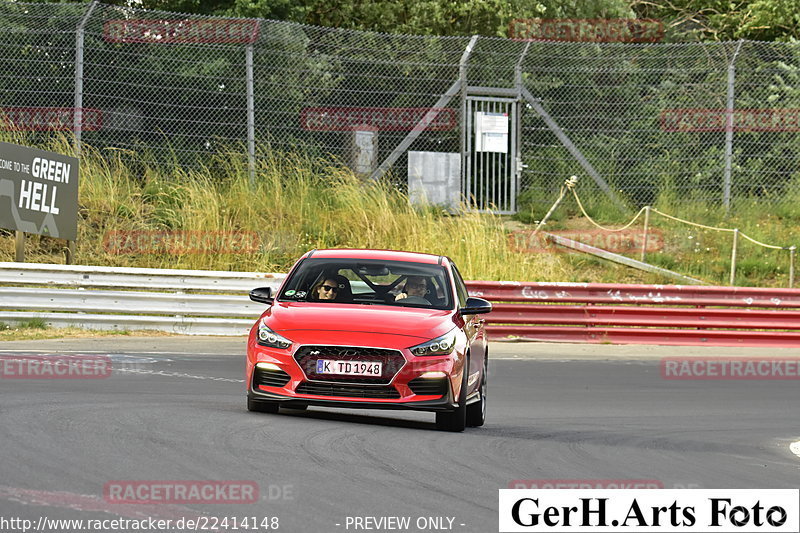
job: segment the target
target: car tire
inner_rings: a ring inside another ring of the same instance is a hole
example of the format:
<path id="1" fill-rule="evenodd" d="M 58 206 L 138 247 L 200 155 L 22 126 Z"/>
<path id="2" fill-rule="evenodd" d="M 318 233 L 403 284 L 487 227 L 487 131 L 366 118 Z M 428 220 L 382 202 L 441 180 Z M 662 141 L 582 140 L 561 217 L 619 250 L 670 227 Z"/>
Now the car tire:
<path id="1" fill-rule="evenodd" d="M 467 406 L 466 411 L 466 425 L 469 427 L 479 427 L 484 425 L 486 417 L 486 406 L 487 398 L 486 394 L 487 388 L 488 360 L 488 353 L 484 357 L 484 365 L 481 379 L 481 383 L 479 388 L 480 392 L 480 400 Z"/>
<path id="2" fill-rule="evenodd" d="M 458 406 L 454 411 L 440 412 L 436 412 L 436 425 L 438 430 L 453 432 L 463 432 L 466 426 L 466 417 L 467 413 L 466 398 L 466 394 L 469 363 L 467 359 L 462 374 L 462 381 L 458 401 Z"/>
<path id="3" fill-rule="evenodd" d="M 248 397 L 247 400 L 247 407 L 248 411 L 252 412 L 269 413 L 278 413 L 279 408 L 279 404 L 277 402 L 265 401 L 259 401 Z"/>

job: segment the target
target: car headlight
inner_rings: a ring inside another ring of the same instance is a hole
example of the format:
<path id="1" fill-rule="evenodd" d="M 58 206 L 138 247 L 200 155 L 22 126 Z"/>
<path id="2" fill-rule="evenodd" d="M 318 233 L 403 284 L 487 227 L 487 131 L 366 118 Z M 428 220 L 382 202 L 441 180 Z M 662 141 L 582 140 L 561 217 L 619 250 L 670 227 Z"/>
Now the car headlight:
<path id="1" fill-rule="evenodd" d="M 262 346 L 284 349 L 290 348 L 292 342 L 271 329 L 265 324 L 264 324 L 263 319 L 259 322 L 257 334 L 257 343 Z"/>
<path id="2" fill-rule="evenodd" d="M 456 331 L 455 329 L 446 334 L 421 344 L 414 346 L 409 349 L 414 355 L 419 356 L 446 355 L 450 354 L 453 350 L 456 342 Z"/>

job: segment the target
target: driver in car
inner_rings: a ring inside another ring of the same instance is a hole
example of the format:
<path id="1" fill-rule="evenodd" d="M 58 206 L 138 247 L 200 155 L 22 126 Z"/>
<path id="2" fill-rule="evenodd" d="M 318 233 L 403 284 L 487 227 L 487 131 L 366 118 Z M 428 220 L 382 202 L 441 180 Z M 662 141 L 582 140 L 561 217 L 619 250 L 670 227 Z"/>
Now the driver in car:
<path id="1" fill-rule="evenodd" d="M 352 292 L 349 280 L 342 275 L 334 274 L 329 274 L 322 277 L 320 281 L 311 289 L 309 296 L 309 300 L 314 301 L 325 301 L 348 302 L 352 301 Z"/>
<path id="2" fill-rule="evenodd" d="M 333 279 L 333 277 L 323 277 L 321 281 L 312 289 L 311 293 L 312 299 L 321 301 L 336 300 L 339 293 L 339 284 L 337 280 Z"/>
<path id="3" fill-rule="evenodd" d="M 409 276 L 405 283 L 403 291 L 395 297 L 395 302 L 406 298 L 413 297 L 425 299 L 426 295 L 428 292 L 428 288 L 426 280 L 424 276 Z"/>

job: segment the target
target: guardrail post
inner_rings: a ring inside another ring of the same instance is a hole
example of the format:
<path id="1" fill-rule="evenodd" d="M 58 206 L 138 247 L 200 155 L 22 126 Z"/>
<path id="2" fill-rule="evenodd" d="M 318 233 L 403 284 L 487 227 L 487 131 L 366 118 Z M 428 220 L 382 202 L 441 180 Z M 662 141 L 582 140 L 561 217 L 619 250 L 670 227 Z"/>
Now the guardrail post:
<path id="1" fill-rule="evenodd" d="M 795 264 L 796 246 L 792 245 L 789 249 L 790 255 L 789 279 L 789 288 L 793 288 L 794 284 L 795 272 Z"/>
<path id="2" fill-rule="evenodd" d="M 731 263 L 730 280 L 729 285 L 733 286 L 735 282 L 736 264 L 737 258 L 738 244 L 739 228 L 733 230 L 733 239 L 732 250 Z"/>
<path id="3" fill-rule="evenodd" d="M 642 245 L 640 257 L 640 261 L 645 262 L 645 257 L 647 245 L 650 214 L 650 206 L 645 206 L 645 214 L 643 232 Z"/>
<path id="4" fill-rule="evenodd" d="M 24 262 L 25 260 L 24 253 L 26 237 L 24 232 L 20 231 L 15 231 L 15 262 Z"/>

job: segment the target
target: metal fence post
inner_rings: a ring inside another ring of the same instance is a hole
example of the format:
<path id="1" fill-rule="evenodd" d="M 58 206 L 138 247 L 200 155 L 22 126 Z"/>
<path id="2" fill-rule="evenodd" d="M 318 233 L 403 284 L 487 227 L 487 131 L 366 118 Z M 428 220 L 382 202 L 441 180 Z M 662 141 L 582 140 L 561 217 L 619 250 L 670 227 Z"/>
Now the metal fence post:
<path id="1" fill-rule="evenodd" d="M 743 42 L 741 39 L 738 43 L 730 63 L 727 70 L 727 94 L 725 138 L 725 161 L 723 191 L 723 202 L 726 212 L 730 210 L 731 190 L 732 157 L 733 145 L 734 121 L 733 113 L 735 104 L 735 63 Z"/>
<path id="2" fill-rule="evenodd" d="M 93 0 L 89 5 L 76 30 L 75 82 L 74 104 L 73 117 L 74 147 L 77 156 L 80 156 L 81 148 L 81 140 L 83 117 L 83 81 L 84 51 L 84 33 L 86 25 L 98 3 L 98 0 Z"/>
<path id="3" fill-rule="evenodd" d="M 643 263 L 645 261 L 645 257 L 648 239 L 648 234 L 650 215 L 650 205 L 644 207 L 645 213 L 643 232 L 642 246 L 641 250 L 640 259 Z"/>
<path id="4" fill-rule="evenodd" d="M 518 60 L 515 66 L 515 86 L 517 93 L 516 97 L 519 110 L 516 114 L 516 144 L 515 149 L 516 153 L 516 157 L 514 173 L 515 179 L 512 201 L 512 205 L 517 209 L 517 193 L 521 190 L 521 185 L 523 168 L 527 168 L 522 159 L 522 118 L 523 110 L 521 105 L 523 101 L 522 90 L 524 83 L 522 72 L 522 67 L 532 42 L 527 42 L 525 47 Z"/>
<path id="5" fill-rule="evenodd" d="M 461 115 L 460 158 L 461 183 L 465 203 L 469 206 L 471 201 L 468 195 L 470 190 L 471 184 L 466 182 L 469 180 L 469 173 L 467 170 L 467 136 L 472 134 L 467 124 L 472 122 L 467 120 L 467 111 L 468 81 L 467 76 L 469 59 L 479 37 L 478 35 L 473 35 L 462 56 L 459 65 L 459 73 L 461 108 Z"/>
<path id="6" fill-rule="evenodd" d="M 451 101 L 462 88 L 462 79 L 460 76 L 437 101 L 434 105 L 432 111 L 427 113 L 411 130 L 404 139 L 378 167 L 370 176 L 369 180 L 377 180 L 382 177 L 421 134 L 426 130 L 428 126 L 435 118 L 439 111 Z M 459 72 L 462 73 L 462 65 L 464 69 L 478 36 L 473 36 L 462 55 Z"/>
<path id="7" fill-rule="evenodd" d="M 789 247 L 790 256 L 789 279 L 789 288 L 794 288 L 795 268 L 796 248 L 797 247 L 793 245 Z"/>
<path id="8" fill-rule="evenodd" d="M 519 59 L 515 65 L 515 87 L 517 91 L 517 98 L 522 102 L 522 89 L 524 85 L 522 73 L 522 66 L 531 44 L 531 42 L 528 42 L 520 55 Z"/>
<path id="9" fill-rule="evenodd" d="M 253 43 L 246 45 L 246 76 L 247 108 L 247 139 L 248 161 L 248 171 L 250 186 L 253 187 L 255 183 L 255 127 L 254 104 L 254 83 L 253 60 Z"/>
<path id="10" fill-rule="evenodd" d="M 732 287 L 735 283 L 736 265 L 737 260 L 738 244 L 739 228 L 733 230 L 733 236 L 732 251 L 731 260 L 730 281 L 729 283 Z"/>

